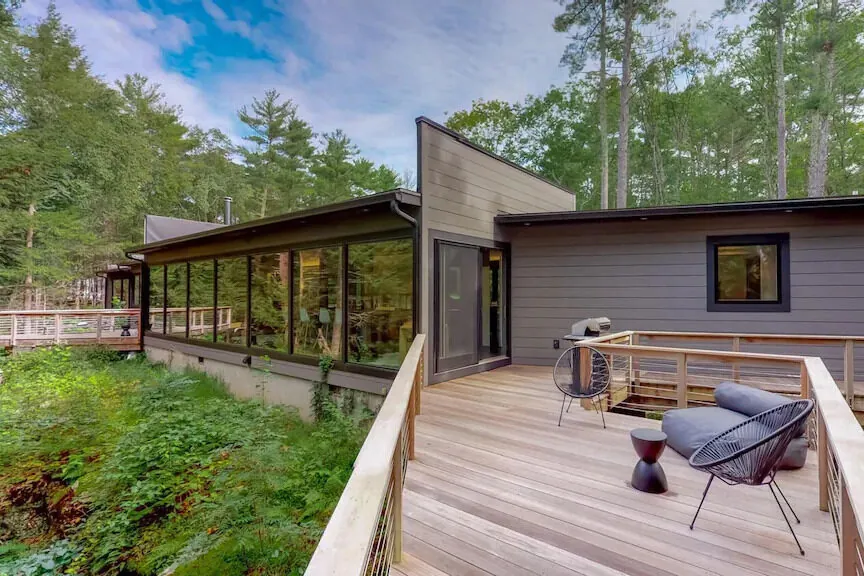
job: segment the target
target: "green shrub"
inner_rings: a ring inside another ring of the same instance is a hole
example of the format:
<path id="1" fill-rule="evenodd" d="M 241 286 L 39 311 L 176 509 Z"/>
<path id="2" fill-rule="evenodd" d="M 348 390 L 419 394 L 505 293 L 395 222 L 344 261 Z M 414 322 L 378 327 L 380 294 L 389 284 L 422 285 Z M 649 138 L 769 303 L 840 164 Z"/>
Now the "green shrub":
<path id="1" fill-rule="evenodd" d="M 61 560 L 68 574 L 158 574 L 170 566 L 175 574 L 301 574 L 348 479 L 365 431 L 331 402 L 322 402 L 322 418 L 315 425 L 302 422 L 295 412 L 229 396 L 221 382 L 198 372 L 175 373 L 142 359 L 124 360 L 97 351 L 73 352 L 61 348 L 17 355 L 0 360 L 5 381 L 0 390 L 0 525 L 17 515 L 36 519 L 37 533 L 10 536 L 6 557 L 0 547 L 0 568 L 58 553 L 54 543 L 68 542 Z"/>

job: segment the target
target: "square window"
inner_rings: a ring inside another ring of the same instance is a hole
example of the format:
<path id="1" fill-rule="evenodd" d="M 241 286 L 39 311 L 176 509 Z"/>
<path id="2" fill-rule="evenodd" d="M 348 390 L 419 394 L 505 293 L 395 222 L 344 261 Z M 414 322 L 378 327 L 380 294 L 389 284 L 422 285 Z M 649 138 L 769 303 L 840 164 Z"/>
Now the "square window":
<path id="1" fill-rule="evenodd" d="M 789 234 L 772 234 L 767 235 L 707 237 L 708 311 L 758 311 L 781 312 L 790 310 L 789 287 Z"/>

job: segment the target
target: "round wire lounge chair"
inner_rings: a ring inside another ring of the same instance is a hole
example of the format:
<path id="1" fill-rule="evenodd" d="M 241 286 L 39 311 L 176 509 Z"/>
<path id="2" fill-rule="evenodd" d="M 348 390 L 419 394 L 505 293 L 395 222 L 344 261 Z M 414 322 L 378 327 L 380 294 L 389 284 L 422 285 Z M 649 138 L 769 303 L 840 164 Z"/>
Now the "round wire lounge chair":
<path id="1" fill-rule="evenodd" d="M 813 401 L 805 399 L 789 402 L 753 416 L 711 439 L 690 456 L 689 464 L 694 468 L 711 474 L 690 527 L 691 531 L 715 477 L 730 485 L 768 486 L 802 555 L 804 551 L 777 496 L 778 491 L 798 523 L 799 519 L 774 478 L 779 465 L 792 439 L 800 435 L 814 406 Z"/>
<path id="2" fill-rule="evenodd" d="M 588 346 L 580 346 L 576 345 L 564 351 L 557 361 L 553 373 L 553 380 L 556 386 L 564 395 L 558 424 L 560 427 L 564 411 L 564 405 L 569 397 L 571 403 L 567 407 L 568 414 L 573 399 L 589 399 L 600 414 L 604 429 L 606 427 L 601 402 L 594 402 L 609 389 L 611 377 L 611 371 L 609 362 L 606 356 L 597 350 Z"/>

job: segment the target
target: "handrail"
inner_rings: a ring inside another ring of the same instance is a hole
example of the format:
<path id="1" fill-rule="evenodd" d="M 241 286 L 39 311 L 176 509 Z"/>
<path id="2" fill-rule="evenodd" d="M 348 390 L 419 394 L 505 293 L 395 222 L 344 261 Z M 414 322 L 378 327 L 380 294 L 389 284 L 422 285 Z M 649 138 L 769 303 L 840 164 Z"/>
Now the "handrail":
<path id="1" fill-rule="evenodd" d="M 417 334 L 400 368 L 357 457 L 353 471 L 305 572 L 306 576 L 364 576 L 370 574 L 387 574 L 391 563 L 401 560 L 401 519 L 402 515 L 401 496 L 407 460 L 414 458 L 414 417 L 419 410 L 423 373 L 425 335 Z"/>
<path id="2" fill-rule="evenodd" d="M 864 528 L 864 449 L 864 431 L 858 422 L 822 360 L 817 357 L 808 357 L 804 361 L 811 384 L 811 388 L 817 408 L 817 437 L 819 492 L 820 509 L 831 512 L 841 551 L 841 572 L 843 576 L 859 574 L 864 571 L 860 550 Z"/>
<path id="3" fill-rule="evenodd" d="M 63 344 L 72 346 L 99 345 L 112 346 L 123 350 L 138 349 L 138 329 L 140 322 L 140 309 L 81 309 L 79 310 L 48 310 L 0 311 L 0 344 L 13 349 L 23 346 L 28 347 Z"/>
<path id="4" fill-rule="evenodd" d="M 133 309 L 128 308 L 124 309 L 69 309 L 47 310 L 0 310 L 0 316 L 39 316 L 56 315 L 75 316 L 99 314 L 108 315 L 128 315 L 140 313 L 140 309 Z"/>

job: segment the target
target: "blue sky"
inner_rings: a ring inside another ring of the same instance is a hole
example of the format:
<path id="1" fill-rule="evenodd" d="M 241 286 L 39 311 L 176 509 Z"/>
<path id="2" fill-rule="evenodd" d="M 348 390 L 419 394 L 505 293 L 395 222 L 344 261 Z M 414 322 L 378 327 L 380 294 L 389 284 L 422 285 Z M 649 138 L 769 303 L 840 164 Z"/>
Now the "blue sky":
<path id="1" fill-rule="evenodd" d="M 159 83 L 171 103 L 181 106 L 186 123 L 220 128 L 239 141 L 243 133 L 235 111 L 271 87 L 295 101 L 301 114 L 318 133 L 342 128 L 370 159 L 388 164 L 398 171 L 415 169 L 415 117 L 422 114 L 443 122 L 448 113 L 468 107 L 477 98 L 515 100 L 565 80 L 566 74 L 557 64 L 567 39 L 551 30 L 551 21 L 561 8 L 552 0 L 54 0 L 65 21 L 75 28 L 95 71 L 109 82 L 136 71 Z M 704 19 L 722 5 L 722 0 L 669 0 L 682 21 L 692 14 Z M 48 0 L 27 0 L 21 10 L 28 21 L 44 14 Z"/>

